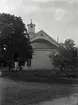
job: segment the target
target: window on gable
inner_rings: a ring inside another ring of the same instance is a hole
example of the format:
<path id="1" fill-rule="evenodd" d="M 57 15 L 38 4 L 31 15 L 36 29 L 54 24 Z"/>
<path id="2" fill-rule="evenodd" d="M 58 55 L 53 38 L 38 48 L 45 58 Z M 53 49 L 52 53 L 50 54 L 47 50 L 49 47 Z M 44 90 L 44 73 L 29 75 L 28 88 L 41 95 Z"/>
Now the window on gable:
<path id="1" fill-rule="evenodd" d="M 40 36 L 45 36 L 42 34 L 40 34 Z"/>

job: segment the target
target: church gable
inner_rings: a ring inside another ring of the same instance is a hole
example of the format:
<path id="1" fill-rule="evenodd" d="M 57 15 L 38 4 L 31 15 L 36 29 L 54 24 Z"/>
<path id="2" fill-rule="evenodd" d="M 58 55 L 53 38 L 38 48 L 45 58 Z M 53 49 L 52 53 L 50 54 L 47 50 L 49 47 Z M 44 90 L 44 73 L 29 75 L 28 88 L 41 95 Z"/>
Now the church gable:
<path id="1" fill-rule="evenodd" d="M 34 40 L 42 39 L 46 40 L 55 45 L 58 46 L 58 44 L 55 40 L 42 30 L 37 33 L 36 34 L 31 40 L 31 42 L 36 41 Z"/>
<path id="2" fill-rule="evenodd" d="M 32 42 L 32 44 L 33 48 L 38 49 L 53 49 L 57 48 L 55 45 L 46 40 L 42 39 L 38 39 Z"/>

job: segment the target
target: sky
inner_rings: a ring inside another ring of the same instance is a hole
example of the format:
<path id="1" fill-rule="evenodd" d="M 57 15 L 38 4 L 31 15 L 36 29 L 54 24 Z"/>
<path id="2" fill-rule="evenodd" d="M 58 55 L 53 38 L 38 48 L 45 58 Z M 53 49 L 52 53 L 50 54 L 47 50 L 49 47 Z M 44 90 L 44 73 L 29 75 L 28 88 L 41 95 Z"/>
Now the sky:
<path id="1" fill-rule="evenodd" d="M 64 42 L 65 39 L 69 38 L 74 40 L 76 45 L 78 46 L 78 0 L 1 0 L 0 3 L 0 13 L 7 13 L 14 14 L 14 15 L 22 17 L 23 20 L 27 28 L 27 24 L 31 23 L 30 22 L 30 19 L 32 19 L 32 21 L 36 26 L 36 32 L 41 31 L 39 30 L 43 30 L 53 38 L 54 38 L 56 41 L 58 36 L 59 38 L 59 42 Z"/>

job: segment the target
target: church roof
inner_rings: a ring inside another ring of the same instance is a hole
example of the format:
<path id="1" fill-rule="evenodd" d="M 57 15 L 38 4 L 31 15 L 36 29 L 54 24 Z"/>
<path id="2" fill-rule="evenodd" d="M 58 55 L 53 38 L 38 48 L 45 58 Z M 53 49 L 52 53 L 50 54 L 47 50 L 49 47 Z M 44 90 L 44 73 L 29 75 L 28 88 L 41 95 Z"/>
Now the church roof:
<path id="1" fill-rule="evenodd" d="M 34 37 L 31 38 L 31 42 L 32 42 L 38 39 L 42 39 L 46 40 L 55 45 L 58 47 L 59 45 L 59 43 L 57 42 L 45 32 L 42 30 L 41 30 L 35 34 Z"/>

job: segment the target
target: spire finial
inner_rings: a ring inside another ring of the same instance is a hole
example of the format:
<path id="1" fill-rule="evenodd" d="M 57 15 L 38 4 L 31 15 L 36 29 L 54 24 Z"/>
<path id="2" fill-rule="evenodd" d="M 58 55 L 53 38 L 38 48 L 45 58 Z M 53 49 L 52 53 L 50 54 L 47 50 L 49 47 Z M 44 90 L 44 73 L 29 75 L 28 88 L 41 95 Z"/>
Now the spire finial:
<path id="1" fill-rule="evenodd" d="M 32 23 L 32 19 L 30 19 L 31 25 Z"/>

